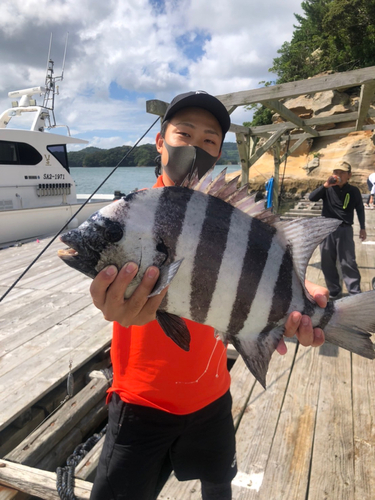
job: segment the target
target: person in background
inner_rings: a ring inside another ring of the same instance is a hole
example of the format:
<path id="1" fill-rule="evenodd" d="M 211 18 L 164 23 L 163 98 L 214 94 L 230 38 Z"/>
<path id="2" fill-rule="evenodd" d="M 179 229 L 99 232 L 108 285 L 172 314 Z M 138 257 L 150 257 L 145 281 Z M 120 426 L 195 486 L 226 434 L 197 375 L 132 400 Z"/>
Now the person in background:
<path id="1" fill-rule="evenodd" d="M 375 172 L 371 174 L 370 175 L 367 180 L 367 185 L 370 193 L 367 202 L 367 204 L 365 204 L 365 208 L 368 209 L 374 209 L 374 204 L 375 184 Z"/>
<path id="2" fill-rule="evenodd" d="M 348 183 L 352 175 L 351 166 L 347 161 L 341 161 L 335 167 L 332 174 L 322 186 L 310 193 L 309 197 L 310 201 L 316 201 L 323 200 L 322 216 L 329 218 L 335 218 L 341 220 L 341 225 L 320 244 L 321 256 L 321 266 L 329 293 L 331 299 L 335 299 L 341 296 L 342 291 L 339 274 L 335 263 L 339 261 L 344 281 L 349 294 L 356 294 L 361 292 L 360 283 L 361 278 L 356 261 L 353 233 L 354 210 L 356 211 L 360 226 L 359 237 L 363 242 L 366 238 L 364 207 L 361 194 L 358 188 Z"/>
<path id="3" fill-rule="evenodd" d="M 230 381 L 224 344 L 214 338 L 214 328 L 185 320 L 191 335 L 191 347 L 189 352 L 183 351 L 166 336 L 155 318 L 157 310 L 167 290 L 156 296 L 148 298 L 159 276 L 159 268 L 152 266 L 147 270 L 140 284 L 129 299 L 124 299 L 126 289 L 138 271 L 136 263 L 128 262 L 121 270 L 111 265 L 100 272 L 92 282 L 91 293 L 95 306 L 100 309 L 107 320 L 114 321 L 111 354 L 113 369 L 113 383 L 109 391 L 109 425 L 90 500 L 155 500 L 172 470 L 179 480 L 200 479 L 203 500 L 231 500 L 231 482 L 237 471 L 235 452 L 235 435 L 231 409 Z M 167 109 L 160 132 L 156 137 L 156 145 L 161 158 L 162 171 L 153 188 L 179 185 L 192 168 L 192 150 L 200 177 L 220 158 L 223 139 L 230 126 L 228 111 L 218 99 L 202 91 L 185 93 L 175 97 Z M 313 328 L 309 317 L 293 311 L 286 322 L 285 335 L 291 338 L 295 333 L 303 345 L 320 346 L 324 341 L 324 331 Z M 326 307 L 328 290 L 307 282 L 310 292 L 321 307 Z M 280 354 L 285 354 L 287 348 L 282 340 L 277 349 Z"/>

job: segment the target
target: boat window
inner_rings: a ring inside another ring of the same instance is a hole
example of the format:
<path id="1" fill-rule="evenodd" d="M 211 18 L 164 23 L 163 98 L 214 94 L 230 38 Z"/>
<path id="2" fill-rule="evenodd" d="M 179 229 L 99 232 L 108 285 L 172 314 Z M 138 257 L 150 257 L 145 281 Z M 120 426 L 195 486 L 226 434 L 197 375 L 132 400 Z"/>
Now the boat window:
<path id="1" fill-rule="evenodd" d="M 70 171 L 69 169 L 68 158 L 66 150 L 66 145 L 64 144 L 62 145 L 53 145 L 47 146 L 48 151 L 55 157 L 68 172 Z"/>
<path id="2" fill-rule="evenodd" d="M 40 163 L 42 159 L 42 155 L 33 147 L 27 143 L 6 141 L 0 141 L 0 164 L 12 164 L 35 165 Z"/>
<path id="3" fill-rule="evenodd" d="M 0 141 L 0 163 L 18 163 L 17 158 L 16 149 L 16 145 L 13 143 L 4 141 Z"/>

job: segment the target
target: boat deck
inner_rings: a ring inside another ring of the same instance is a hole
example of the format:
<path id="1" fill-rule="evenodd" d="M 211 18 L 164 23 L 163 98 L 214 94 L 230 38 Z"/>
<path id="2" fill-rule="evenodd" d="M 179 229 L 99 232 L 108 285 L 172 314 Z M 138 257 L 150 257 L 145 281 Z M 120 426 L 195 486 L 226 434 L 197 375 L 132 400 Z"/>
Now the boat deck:
<path id="1" fill-rule="evenodd" d="M 257 383 L 239 358 L 231 370 L 234 420 L 237 428 L 237 453 L 239 473 L 233 483 L 233 499 L 281 500 L 374 499 L 375 483 L 375 379 L 374 366 L 370 361 L 328 344 L 318 349 L 301 347 L 297 342 L 289 341 L 287 356 L 274 355 L 268 373 L 268 387 L 266 391 Z M 27 409 L 67 377 L 71 361 L 73 372 L 110 344 L 111 326 L 91 303 L 88 291 L 90 280 L 62 263 L 55 254 L 62 244 L 56 241 L 0 305 L 0 430 L 5 428 Z M 48 240 L 0 250 L 0 294 L 4 293 L 44 246 Z M 369 290 L 375 274 L 375 211 L 366 211 L 368 243 L 363 245 L 356 239 L 357 261 L 361 270 L 363 291 Z M 159 500 L 197 500 L 201 498 L 199 485 L 196 481 L 179 483 L 172 477 L 159 496 Z M 307 277 L 313 282 L 324 284 L 317 250 L 309 263 Z M 356 225 L 355 235 L 360 231 Z"/>

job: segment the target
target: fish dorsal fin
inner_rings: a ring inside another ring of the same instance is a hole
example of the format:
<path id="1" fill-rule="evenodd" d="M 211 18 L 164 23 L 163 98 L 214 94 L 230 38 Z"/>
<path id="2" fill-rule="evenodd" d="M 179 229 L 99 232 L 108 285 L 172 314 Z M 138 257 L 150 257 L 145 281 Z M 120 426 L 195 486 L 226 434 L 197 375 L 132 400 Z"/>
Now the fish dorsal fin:
<path id="1" fill-rule="evenodd" d="M 268 224 L 272 225 L 279 220 L 279 216 L 272 213 L 270 209 L 264 209 L 264 200 L 256 201 L 256 195 L 252 195 L 248 193 L 248 185 L 238 187 L 239 175 L 227 182 L 226 179 L 227 168 L 224 168 L 217 176 L 213 178 L 213 174 L 214 166 L 200 179 L 198 179 L 198 172 L 196 168 L 189 176 L 187 176 L 181 184 L 181 187 L 185 187 L 208 194 L 220 199 L 233 206 L 245 213 L 259 219 Z"/>
<path id="2" fill-rule="evenodd" d="M 274 224 L 285 247 L 289 247 L 293 257 L 293 262 L 294 268 L 299 278 L 307 296 L 311 302 L 315 302 L 305 287 L 305 276 L 308 263 L 315 249 L 331 232 L 335 231 L 342 222 L 337 219 L 330 219 L 323 217 L 315 217 L 311 218 L 302 218 L 285 221 L 281 221 Z"/>

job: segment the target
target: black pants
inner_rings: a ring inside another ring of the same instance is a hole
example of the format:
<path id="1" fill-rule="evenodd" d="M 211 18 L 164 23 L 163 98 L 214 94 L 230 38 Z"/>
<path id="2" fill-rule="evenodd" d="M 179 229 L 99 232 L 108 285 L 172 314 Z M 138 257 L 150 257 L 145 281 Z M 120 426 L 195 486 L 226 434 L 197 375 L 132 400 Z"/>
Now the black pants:
<path id="1" fill-rule="evenodd" d="M 109 424 L 90 500 L 155 500 L 173 468 L 178 480 L 201 479 L 203 500 L 231 500 L 230 484 L 237 471 L 236 465 L 234 428 L 231 413 L 231 396 L 229 392 L 203 409 L 188 415 L 175 415 L 151 408 L 125 403 L 114 393 L 109 406 Z"/>
<path id="2" fill-rule="evenodd" d="M 334 297 L 341 293 L 340 277 L 337 270 L 336 263 L 338 258 L 341 268 L 344 282 L 349 294 L 356 294 L 361 292 L 360 285 L 361 278 L 356 261 L 355 252 L 355 247 L 353 237 L 353 230 L 352 226 L 339 226 L 336 231 L 330 234 L 320 245 L 321 255 L 321 266 L 330 295 Z"/>

